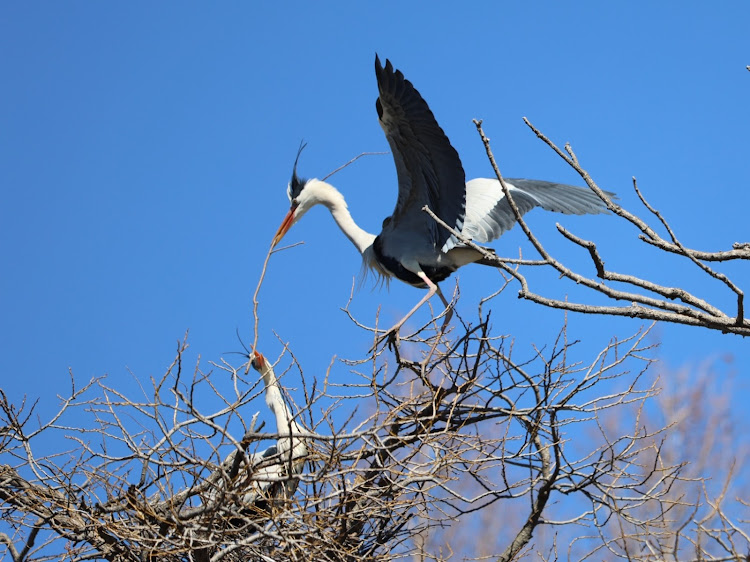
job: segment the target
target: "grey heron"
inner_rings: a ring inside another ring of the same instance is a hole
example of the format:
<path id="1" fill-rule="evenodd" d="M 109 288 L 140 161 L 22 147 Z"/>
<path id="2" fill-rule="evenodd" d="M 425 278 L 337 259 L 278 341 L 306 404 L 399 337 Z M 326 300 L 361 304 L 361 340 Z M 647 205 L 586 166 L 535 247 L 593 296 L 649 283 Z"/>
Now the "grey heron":
<path id="1" fill-rule="evenodd" d="M 239 495 L 239 505 L 242 513 L 250 515 L 260 512 L 267 512 L 270 505 L 288 498 L 294 494 L 298 484 L 297 476 L 302 472 L 308 451 L 305 439 L 300 436 L 302 430 L 295 420 L 283 397 L 272 366 L 260 352 L 252 351 L 250 357 L 250 365 L 262 375 L 265 389 L 265 402 L 276 420 L 277 443 L 262 451 L 245 457 L 241 452 L 235 450 L 223 461 L 221 470 L 216 472 L 212 478 L 215 488 L 210 497 L 213 502 L 225 488 L 226 476 L 236 474 L 231 485 L 231 490 Z M 240 521 L 233 519 L 233 524 L 238 525 Z"/>
<path id="2" fill-rule="evenodd" d="M 302 472 L 308 451 L 304 438 L 300 437 L 302 430 L 295 420 L 282 395 L 279 384 L 272 366 L 260 352 L 253 351 L 251 355 L 251 366 L 262 375 L 265 388 L 265 402 L 275 418 L 278 437 L 277 443 L 260 453 L 257 453 L 251 457 L 252 486 L 243 496 L 241 503 L 245 506 L 257 505 L 259 501 L 271 502 L 292 497 L 299 481 L 294 477 Z"/>
<path id="3" fill-rule="evenodd" d="M 365 265 L 384 280 L 394 277 L 415 287 L 428 289 L 427 293 L 410 312 L 386 333 L 396 337 L 403 323 L 437 292 L 446 308 L 450 306 L 437 285 L 460 267 L 472 263 L 492 265 L 480 252 L 469 247 L 439 225 L 422 208 L 427 205 L 441 220 L 477 244 L 491 242 L 513 226 L 516 219 L 498 180 L 481 178 L 466 182 L 461 160 L 425 101 L 409 80 L 387 60 L 384 68 L 376 54 L 375 70 L 379 94 L 376 103 L 378 118 L 392 152 L 398 176 L 398 196 L 393 214 L 384 220 L 381 233 L 377 235 L 365 231 L 354 222 L 342 194 L 330 184 L 316 179 L 301 179 L 296 172 L 302 146 L 297 155 L 287 193 L 292 205 L 272 241 L 274 248 L 293 225 L 315 205 L 321 204 L 327 207 L 336 223 L 361 254 Z M 536 207 L 566 214 L 596 214 L 606 212 L 606 204 L 589 189 L 550 182 L 524 179 L 507 179 L 506 183 L 521 213 L 525 213 Z"/>

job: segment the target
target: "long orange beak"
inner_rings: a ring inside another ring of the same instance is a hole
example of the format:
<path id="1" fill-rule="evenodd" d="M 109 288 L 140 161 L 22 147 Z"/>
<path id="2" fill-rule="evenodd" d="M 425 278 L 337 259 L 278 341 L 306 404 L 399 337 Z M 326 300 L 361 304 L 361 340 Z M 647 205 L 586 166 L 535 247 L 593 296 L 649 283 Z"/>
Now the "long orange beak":
<path id="1" fill-rule="evenodd" d="M 287 214 L 284 219 L 281 225 L 277 231 L 272 241 L 271 248 L 273 249 L 278 243 L 285 235 L 293 224 L 296 208 L 296 206 L 292 206 Z"/>

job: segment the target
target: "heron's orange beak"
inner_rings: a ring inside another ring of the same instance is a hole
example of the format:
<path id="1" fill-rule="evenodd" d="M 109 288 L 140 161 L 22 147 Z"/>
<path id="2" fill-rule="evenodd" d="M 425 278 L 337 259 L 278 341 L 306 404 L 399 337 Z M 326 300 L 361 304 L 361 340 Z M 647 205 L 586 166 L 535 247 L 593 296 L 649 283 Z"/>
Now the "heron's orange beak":
<path id="1" fill-rule="evenodd" d="M 281 225 L 277 231 L 272 241 L 271 248 L 275 247 L 285 235 L 293 224 L 296 208 L 294 205 L 289 211 L 285 217 Z"/>

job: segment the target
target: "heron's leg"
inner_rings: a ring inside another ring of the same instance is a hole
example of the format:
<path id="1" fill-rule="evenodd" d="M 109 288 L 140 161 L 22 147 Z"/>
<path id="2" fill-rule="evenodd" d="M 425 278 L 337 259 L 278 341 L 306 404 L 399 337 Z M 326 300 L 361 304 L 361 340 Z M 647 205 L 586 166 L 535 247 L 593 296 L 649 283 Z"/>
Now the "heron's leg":
<path id="1" fill-rule="evenodd" d="M 452 318 L 453 314 L 453 307 L 451 303 L 446 300 L 439 286 L 437 286 L 437 293 L 445 307 L 445 316 L 439 332 L 436 337 L 435 337 L 429 353 L 425 357 L 421 363 L 422 367 L 422 375 L 426 376 L 424 370 L 428 364 L 432 357 L 448 324 Z"/>
<path id="2" fill-rule="evenodd" d="M 432 282 L 426 275 L 424 272 L 421 271 L 416 274 L 424 281 L 428 288 L 428 292 L 401 320 L 388 331 L 388 333 L 397 333 L 405 322 L 424 304 L 433 296 L 434 296 L 437 292 L 445 303 L 445 300 L 437 285 Z"/>
<path id="3" fill-rule="evenodd" d="M 391 328 L 376 342 L 375 347 L 386 338 L 393 342 L 397 341 L 398 337 L 398 332 L 405 322 L 424 304 L 433 296 L 437 293 L 447 308 L 449 308 L 449 304 L 440 290 L 438 286 L 429 279 L 424 272 L 420 271 L 416 274 L 424 281 L 428 288 L 428 292 L 400 321 Z M 443 324 L 442 332 L 452 316 L 452 309 L 450 309 Z"/>
<path id="4" fill-rule="evenodd" d="M 445 329 L 452 318 L 453 314 L 453 307 L 451 303 L 447 301 L 438 285 L 437 287 L 437 293 L 443 303 L 445 307 L 445 316 L 440 332 L 441 334 L 445 332 Z"/>

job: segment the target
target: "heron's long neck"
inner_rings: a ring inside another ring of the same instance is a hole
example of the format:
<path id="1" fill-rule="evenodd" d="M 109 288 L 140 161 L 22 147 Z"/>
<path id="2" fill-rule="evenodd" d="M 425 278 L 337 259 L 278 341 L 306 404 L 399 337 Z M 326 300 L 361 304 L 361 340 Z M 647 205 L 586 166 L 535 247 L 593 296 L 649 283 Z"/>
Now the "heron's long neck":
<path id="1" fill-rule="evenodd" d="M 343 195 L 331 185 L 324 182 L 318 182 L 325 191 L 326 195 L 323 202 L 328 208 L 337 224 L 342 231 L 357 248 L 360 253 L 364 253 L 367 248 L 371 246 L 377 236 L 368 232 L 358 226 L 353 219 L 349 211 Z"/>
<path id="2" fill-rule="evenodd" d="M 276 419 L 278 435 L 282 436 L 299 433 L 299 428 L 296 423 L 292 420 L 292 415 L 287 406 L 284 400 L 272 369 L 270 369 L 262 375 L 266 389 L 265 395 L 266 403 L 269 408 L 273 413 Z"/>

